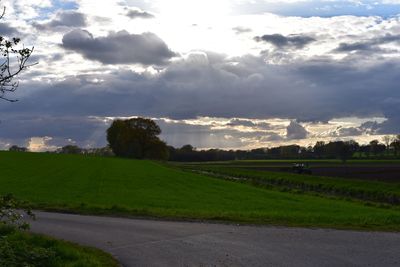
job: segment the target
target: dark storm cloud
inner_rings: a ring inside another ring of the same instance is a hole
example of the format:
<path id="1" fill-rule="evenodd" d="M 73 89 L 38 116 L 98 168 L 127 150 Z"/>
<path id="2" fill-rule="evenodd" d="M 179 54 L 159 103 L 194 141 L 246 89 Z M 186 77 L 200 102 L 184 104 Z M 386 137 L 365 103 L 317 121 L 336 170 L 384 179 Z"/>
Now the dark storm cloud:
<path id="1" fill-rule="evenodd" d="M 348 136 L 352 134 L 355 136 L 358 135 L 362 135 L 366 134 L 371 135 L 381 134 L 379 135 L 388 134 L 400 134 L 400 116 L 396 115 L 386 114 L 387 119 L 383 122 L 379 123 L 375 121 L 369 121 L 362 124 L 361 126 L 357 127 L 339 129 L 338 136 L 347 136 L 343 134 L 344 132 Z"/>
<path id="2" fill-rule="evenodd" d="M 212 64 L 209 60 L 181 60 L 173 63 L 163 72 L 157 75 L 140 74 L 121 70 L 107 74 L 69 77 L 62 82 L 47 85 L 39 82 L 30 82 L 29 88 L 42 88 L 28 97 L 19 96 L 20 102 L 0 108 L 4 112 L 21 109 L 27 112 L 58 113 L 62 114 L 66 111 L 71 114 L 108 116 L 143 115 L 181 119 L 194 118 L 198 116 L 237 118 L 292 118 L 301 121 L 325 121 L 338 117 L 355 116 L 359 117 L 378 116 L 397 117 L 396 113 L 389 112 L 398 102 L 387 98 L 400 99 L 400 91 L 398 90 L 400 66 L 397 61 L 365 67 L 361 66 L 352 66 L 348 63 L 322 62 L 305 62 L 301 64 L 285 65 L 267 65 L 261 57 L 245 56 L 240 58 L 227 59 L 214 57 Z M 96 78 L 104 81 L 99 83 L 91 82 Z M 46 105 L 39 105 L 46 98 Z M 232 65 L 230 59 L 237 64 Z"/>
<path id="3" fill-rule="evenodd" d="M 375 121 L 368 121 L 364 123 L 359 127 L 362 129 L 367 130 L 374 131 L 378 129 L 378 125 L 380 125 Z"/>
<path id="4" fill-rule="evenodd" d="M 375 42 L 378 43 L 382 44 L 394 42 L 399 42 L 400 40 L 400 35 L 396 35 L 386 34 L 385 36 L 378 38 L 377 37 Z"/>
<path id="5" fill-rule="evenodd" d="M 303 139 L 307 138 L 308 134 L 307 130 L 300 124 L 295 121 L 291 121 L 287 128 L 286 138 L 289 140 L 298 139 Z"/>
<path id="6" fill-rule="evenodd" d="M 366 43 L 358 42 L 356 43 L 340 43 L 338 47 L 333 51 L 336 52 L 349 52 L 362 50 L 365 51 L 376 51 L 377 49 L 375 46 L 370 43 Z"/>
<path id="7" fill-rule="evenodd" d="M 236 119 L 232 119 L 225 125 L 228 126 L 234 127 L 237 126 L 242 126 L 251 128 L 255 129 L 270 130 L 274 128 L 268 123 L 266 122 L 257 122 L 250 119 L 242 119 L 234 118 Z"/>
<path id="8" fill-rule="evenodd" d="M 64 35 L 62 42 L 62 46 L 66 49 L 75 51 L 83 55 L 85 58 L 99 61 L 105 64 L 122 64 L 139 63 L 145 65 L 163 65 L 167 63 L 170 58 L 171 58 L 177 55 L 170 50 L 163 40 L 153 33 L 148 32 L 141 34 L 131 34 L 126 31 L 113 32 L 104 37 L 94 37 L 90 32 L 80 29 L 76 29 Z"/>
<path id="9" fill-rule="evenodd" d="M 136 9 L 132 9 L 127 11 L 126 16 L 127 16 L 132 19 L 138 19 L 136 18 L 143 19 L 150 19 L 155 17 L 154 15 L 145 11 L 135 10 Z"/>
<path id="10" fill-rule="evenodd" d="M 388 118 L 388 120 L 384 122 L 377 125 L 378 127 L 378 128 L 375 132 L 375 133 L 380 134 L 399 134 L 400 132 L 400 118 L 398 117 L 391 117 L 393 118 Z"/>
<path id="11" fill-rule="evenodd" d="M 272 35 L 268 35 L 258 36 L 254 38 L 257 42 L 265 42 L 270 43 L 276 47 L 277 48 L 288 48 L 301 49 L 305 47 L 307 45 L 317 40 L 309 36 L 304 35 L 300 35 L 294 34 L 286 36 L 279 34 L 270 34 Z"/>
<path id="12" fill-rule="evenodd" d="M 90 133 L 79 134 L 87 129 L 95 129 L 92 122 L 84 120 L 89 116 L 132 116 L 167 117 L 177 119 L 189 119 L 197 116 L 235 118 L 289 118 L 304 122 L 311 121 L 327 121 L 333 118 L 346 117 L 387 117 L 388 121 L 377 126 L 380 132 L 393 133 L 400 133 L 400 91 L 398 91 L 400 63 L 396 58 L 388 62 L 365 66 L 349 62 L 313 61 L 283 65 L 268 65 L 261 57 L 249 56 L 230 58 L 213 56 L 209 59 L 207 53 L 197 53 L 195 59 L 190 57 L 171 63 L 165 70 L 156 75 L 142 74 L 120 69 L 109 73 L 72 76 L 61 82 L 45 83 L 35 80 L 21 83 L 21 87 L 16 96 L 20 101 L 16 103 L 4 103 L 0 107 L 0 113 L 15 117 L 29 114 L 32 118 L 53 117 L 67 117 L 81 118 L 77 130 L 68 131 L 68 137 L 77 140 L 84 140 Z M 1 125 L 8 133 L 0 130 L 0 138 L 26 133 L 37 124 L 37 134 L 46 135 L 55 134 L 67 137 L 60 132 L 46 132 L 46 125 L 33 120 L 26 128 L 23 124 Z M 293 121 L 287 131 L 287 138 L 305 138 L 307 134 L 304 127 Z M 201 142 L 198 146 L 206 144 L 206 139 L 216 145 L 219 138 L 207 137 L 207 129 L 203 129 Z M 178 144 L 180 139 L 194 143 L 178 134 L 173 139 Z M 239 136 L 227 130 L 224 135 Z M 234 143 L 229 137 L 226 142 Z M 261 128 L 257 125 L 252 127 L 256 129 Z M 96 78 L 102 82 L 93 82 Z M 269 137 L 264 132 L 264 139 Z M 25 86 L 30 90 L 22 90 Z"/>
<path id="13" fill-rule="evenodd" d="M 397 95 L 388 96 L 382 101 L 383 109 L 383 113 L 384 113 L 387 120 L 377 125 L 377 129 L 376 132 L 380 134 L 399 134 L 400 132 L 400 97 L 397 93 Z"/>
<path id="14" fill-rule="evenodd" d="M 256 124 L 250 120 L 238 119 L 233 119 L 226 125 L 231 126 L 239 126 L 252 127 L 256 126 Z"/>
<path id="15" fill-rule="evenodd" d="M 338 53 L 345 52 L 363 51 L 372 52 L 380 52 L 385 51 L 378 46 L 391 43 L 396 43 L 400 42 L 400 35 L 395 35 L 387 34 L 387 35 L 380 37 L 370 39 L 362 42 L 348 43 L 340 43 L 338 47 L 333 51 L 336 52 L 340 52 Z"/>
<path id="16" fill-rule="evenodd" d="M 129 71 L 115 71 L 109 74 L 69 77 L 63 82 L 48 85 L 37 82 L 30 83 L 29 88 L 43 88 L 28 97 L 21 96 L 19 103 L 0 107 L 0 110 L 10 107 L 10 111 L 21 109 L 27 112 L 56 113 L 70 113 L 84 115 L 122 116 L 133 114 L 184 119 L 200 116 L 236 118 L 295 118 L 301 121 L 326 121 L 333 118 L 351 116 L 365 117 L 370 116 L 381 116 L 396 117 L 390 111 L 397 101 L 388 98 L 400 98 L 400 91 L 398 90 L 400 65 L 396 61 L 367 67 L 353 66 L 347 63 L 323 62 L 305 62 L 301 64 L 285 65 L 267 65 L 260 57 L 247 56 L 232 59 L 236 64 L 230 64 L 230 60 L 222 58 L 214 60 L 212 64 L 206 60 L 183 60 L 172 63 L 165 71 L 157 75 L 139 74 Z M 91 82 L 95 78 L 105 80 L 100 83 Z M 46 99 L 46 106 L 40 105 L 42 99 Z"/>
<path id="17" fill-rule="evenodd" d="M 6 23 L 0 23 L 0 34 L 1 36 L 5 36 L 14 37 L 18 35 L 18 36 L 20 35 L 19 31 L 15 28 Z"/>
<path id="18" fill-rule="evenodd" d="M 46 23 L 34 23 L 33 26 L 39 30 L 57 31 L 59 29 L 68 28 L 72 28 L 83 27 L 87 26 L 87 19 L 85 14 L 75 11 L 69 10 L 65 10 L 67 11 L 62 11 L 56 14 L 56 17 L 52 20 Z"/>
<path id="19" fill-rule="evenodd" d="M 299 113 L 308 114 L 312 114 L 308 109 L 309 105 L 317 108 L 314 114 L 319 113 L 307 120 L 324 120 L 329 117 L 328 113 L 335 113 L 335 117 L 345 117 L 351 114 L 359 117 L 378 116 L 390 116 L 389 112 L 386 108 L 385 102 L 388 96 L 398 97 L 400 92 L 395 88 L 400 78 L 396 76 L 395 72 L 400 70 L 399 62 L 395 61 L 378 64 L 368 67 L 363 67 L 359 65 L 351 65 L 345 66 L 349 62 L 344 62 L 340 64 L 322 64 L 318 62 L 313 63 L 300 67 L 298 74 L 302 77 L 313 82 L 312 86 L 319 88 L 320 92 L 316 92 L 310 96 L 309 104 Z M 322 106 L 323 102 L 327 106 Z"/>

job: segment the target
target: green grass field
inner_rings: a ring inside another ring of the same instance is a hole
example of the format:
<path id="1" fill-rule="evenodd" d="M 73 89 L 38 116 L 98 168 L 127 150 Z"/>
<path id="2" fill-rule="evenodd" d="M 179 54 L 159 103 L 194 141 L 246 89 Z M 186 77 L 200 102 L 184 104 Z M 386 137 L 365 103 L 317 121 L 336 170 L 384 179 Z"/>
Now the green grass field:
<path id="1" fill-rule="evenodd" d="M 318 165 L 316 166 L 323 165 L 331 165 L 333 164 L 338 165 L 338 164 L 342 165 L 343 164 L 342 160 L 336 159 L 268 159 L 264 160 L 244 160 L 222 161 L 200 162 L 188 162 L 191 164 L 196 164 L 201 165 L 205 164 L 222 165 L 235 165 L 240 166 L 253 165 L 257 166 L 258 165 L 264 165 L 265 163 L 270 164 L 281 164 L 304 163 L 312 163 Z M 369 164 L 400 164 L 400 159 L 353 159 L 348 161 L 347 159 L 346 164 L 350 165 Z"/>
<path id="2" fill-rule="evenodd" d="M 196 170 L 222 177 L 227 176 L 227 177 L 246 178 L 252 182 L 279 187 L 282 189 L 291 189 L 300 190 L 303 192 L 312 192 L 331 195 L 354 198 L 355 199 L 371 201 L 390 204 L 400 205 L 400 183 L 390 183 L 371 181 L 365 181 L 354 179 L 348 179 L 329 177 L 322 177 L 310 175 L 304 175 L 285 172 L 262 171 L 255 169 L 249 169 L 245 166 L 233 163 L 231 164 L 190 164 L 177 165 L 189 170 Z"/>
<path id="3" fill-rule="evenodd" d="M 67 155 L 0 152 L 0 194 L 12 193 L 18 198 L 30 202 L 37 208 L 57 210 L 65 210 L 88 213 L 119 215 L 150 216 L 166 218 L 217 220 L 264 224 L 274 224 L 296 226 L 309 226 L 400 231 L 400 209 L 395 207 L 385 208 L 355 201 L 347 201 L 338 199 L 264 189 L 247 184 L 232 182 L 171 168 L 155 162 Z"/>
<path id="4" fill-rule="evenodd" d="M 0 266 L 9 267 L 14 266 L 47 267 L 76 267 L 80 266 L 91 267 L 116 267 L 120 265 L 108 254 L 96 249 L 81 246 L 68 242 L 58 240 L 40 235 L 23 232 L 8 227 L 0 226 Z"/>

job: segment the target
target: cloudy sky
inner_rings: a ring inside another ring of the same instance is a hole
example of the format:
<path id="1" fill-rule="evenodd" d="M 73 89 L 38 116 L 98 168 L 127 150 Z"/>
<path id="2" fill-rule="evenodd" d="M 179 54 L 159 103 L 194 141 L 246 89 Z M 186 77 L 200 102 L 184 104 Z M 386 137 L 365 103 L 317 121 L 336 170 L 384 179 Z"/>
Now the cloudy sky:
<path id="1" fill-rule="evenodd" d="M 25 145 L 34 150 L 53 149 L 66 144 L 77 144 L 83 147 L 97 147 L 105 145 L 105 131 L 115 117 L 147 116 L 156 120 L 163 130 L 162 138 L 172 145 L 179 146 L 189 143 L 198 148 L 251 148 L 293 143 L 308 145 L 320 140 L 353 139 L 364 142 L 390 134 L 400 134 L 400 0 L 354 1 L 270 0 L 120 0 L 116 1 L 82 0 L 1 0 L 1 4 L 6 6 L 6 14 L 0 25 L 0 35 L 21 37 L 25 46 L 35 46 L 35 52 L 30 61 L 40 63 L 19 77 L 20 87 L 16 93 L 8 96 L 20 100 L 16 103 L 0 102 L 0 148 L 6 148 L 12 144 Z"/>

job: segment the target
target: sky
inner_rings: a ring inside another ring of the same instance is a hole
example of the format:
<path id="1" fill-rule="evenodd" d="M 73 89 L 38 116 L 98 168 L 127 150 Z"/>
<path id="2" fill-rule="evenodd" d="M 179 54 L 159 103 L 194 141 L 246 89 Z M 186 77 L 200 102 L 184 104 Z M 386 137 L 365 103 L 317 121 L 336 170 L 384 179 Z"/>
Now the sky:
<path id="1" fill-rule="evenodd" d="M 116 1 L 80 0 L 1 0 L 0 4 L 6 6 L 6 13 L 0 24 L 0 35 L 10 38 L 20 36 L 25 47 L 35 47 L 30 63 L 39 63 L 19 76 L 20 87 L 8 97 L 20 100 L 14 103 L 0 101 L 0 149 L 6 149 L 12 145 L 28 146 L 32 151 L 53 150 L 65 145 L 72 144 L 87 148 L 106 146 L 106 131 L 113 119 L 143 116 L 154 119 L 162 129 L 161 138 L 177 148 L 189 143 L 198 148 L 247 149 L 290 144 L 313 145 L 316 141 L 347 140 L 353 139 L 361 143 L 400 133 L 400 0 L 357 1 L 269 0 L 168 0 L 120 0 Z"/>

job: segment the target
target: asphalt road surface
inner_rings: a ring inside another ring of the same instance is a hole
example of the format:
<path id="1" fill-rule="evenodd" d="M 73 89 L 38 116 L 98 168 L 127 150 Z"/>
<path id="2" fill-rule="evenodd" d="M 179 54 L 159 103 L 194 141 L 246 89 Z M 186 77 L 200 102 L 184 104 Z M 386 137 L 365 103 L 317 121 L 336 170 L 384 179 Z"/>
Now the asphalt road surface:
<path id="1" fill-rule="evenodd" d="M 400 266 L 400 233 L 361 232 L 319 229 L 306 229 L 298 228 L 243 226 L 203 223 L 181 222 L 116 218 L 37 212 L 37 220 L 32 223 L 31 231 L 99 248 L 112 254 L 124 266 L 380 266 Z"/>

